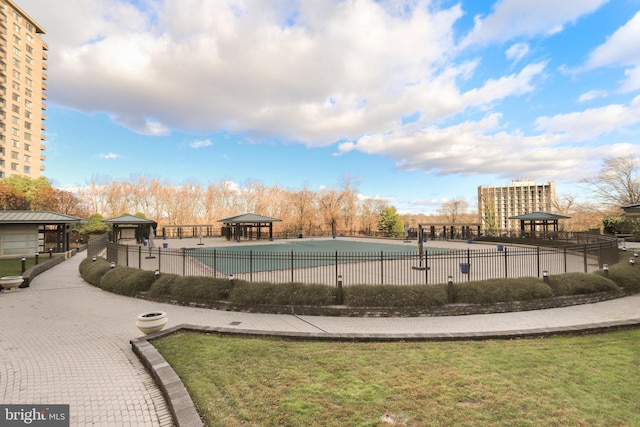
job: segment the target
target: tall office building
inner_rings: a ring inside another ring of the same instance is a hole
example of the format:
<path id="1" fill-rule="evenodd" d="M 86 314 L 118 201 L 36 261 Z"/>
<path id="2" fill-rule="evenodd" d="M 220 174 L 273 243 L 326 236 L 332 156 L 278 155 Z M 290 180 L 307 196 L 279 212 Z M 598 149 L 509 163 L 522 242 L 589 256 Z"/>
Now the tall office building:
<path id="1" fill-rule="evenodd" d="M 0 0 L 0 178 L 22 175 L 37 179 L 44 169 L 45 115 L 47 54 L 48 46 L 43 40 L 44 29 L 40 26 L 11 0 Z"/>
<path id="2" fill-rule="evenodd" d="M 555 213 L 556 195 L 555 182 L 551 181 L 545 184 L 537 185 L 534 180 L 526 179 L 513 180 L 511 186 L 478 186 L 478 205 L 479 215 L 482 221 L 482 227 L 485 232 L 504 233 L 520 230 L 520 224 L 518 220 L 510 220 L 509 217 L 535 212 Z"/>

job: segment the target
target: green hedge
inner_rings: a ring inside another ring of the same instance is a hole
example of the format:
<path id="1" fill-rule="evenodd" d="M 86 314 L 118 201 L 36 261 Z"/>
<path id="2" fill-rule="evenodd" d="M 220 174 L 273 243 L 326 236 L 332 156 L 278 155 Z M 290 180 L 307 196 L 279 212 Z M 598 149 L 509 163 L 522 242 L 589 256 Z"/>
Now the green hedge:
<path id="1" fill-rule="evenodd" d="M 243 281 L 236 281 L 233 291 L 229 297 L 229 302 L 241 305 L 253 306 L 262 304 L 273 305 L 299 305 L 322 306 L 332 305 L 336 304 L 337 294 L 336 288 L 328 285 L 295 283 L 278 283 L 258 282 L 251 283 Z"/>
<path id="2" fill-rule="evenodd" d="M 354 285 L 343 288 L 344 304 L 351 307 L 418 307 L 423 308 L 427 307 L 442 306 L 447 303 L 447 295 L 445 285 Z"/>
<path id="3" fill-rule="evenodd" d="M 523 278 L 508 278 L 469 282 L 456 283 L 454 286 L 454 303 L 481 304 L 489 304 L 501 302 L 528 301 L 537 299 L 552 298 L 554 295 L 552 289 L 540 279 L 528 277 Z"/>
<path id="4" fill-rule="evenodd" d="M 106 272 L 110 270 L 110 263 L 103 258 L 97 258 L 95 262 L 88 258 L 85 258 L 81 263 L 79 269 L 80 269 L 80 273 L 84 280 L 91 284 L 95 286 L 99 286 L 100 281 Z"/>
<path id="5" fill-rule="evenodd" d="M 194 277 L 184 277 L 171 274 L 162 274 L 156 279 L 154 272 L 119 266 L 111 268 L 110 263 L 99 257 L 95 262 L 89 259 L 83 260 L 80 266 L 81 275 L 88 282 L 111 292 L 133 296 L 145 291 L 150 296 L 170 299 L 184 304 L 193 303 L 209 303 L 224 301 L 243 306 L 280 305 L 330 306 L 337 304 L 337 287 L 327 285 L 295 283 L 251 283 L 239 280 L 230 281 L 226 278 Z M 640 266 L 632 267 L 625 263 L 611 265 L 607 278 L 602 270 L 595 274 L 571 273 L 549 276 L 548 283 L 536 278 L 511 278 L 455 283 L 453 289 L 454 303 L 489 304 L 503 302 L 528 301 L 563 296 L 615 291 L 622 287 L 628 292 L 640 292 Z M 350 307 L 388 307 L 395 308 L 407 307 L 426 308 L 447 305 L 447 285 L 369 285 L 364 284 L 343 287 L 343 304 Z"/>
<path id="6" fill-rule="evenodd" d="M 149 296 L 170 298 L 181 303 L 197 302 L 204 303 L 209 303 L 227 299 L 233 289 L 233 283 L 227 279 L 217 279 L 208 277 L 194 276 L 188 276 L 184 277 L 171 274 L 161 274 L 158 279 L 150 287 L 148 292 Z"/>
<path id="7" fill-rule="evenodd" d="M 635 293 L 640 291 L 640 265 L 631 266 L 623 258 L 623 261 L 614 265 L 610 265 L 608 273 L 608 278 L 614 282 L 620 287 L 623 288 L 627 292 Z M 601 276 L 605 276 L 606 274 L 602 269 L 594 273 Z"/>
<path id="8" fill-rule="evenodd" d="M 588 294 L 601 292 L 616 291 L 620 289 L 615 282 L 601 275 L 585 273 L 565 273 L 565 274 L 549 276 L 549 286 L 553 289 L 555 296 L 562 296 Z"/>

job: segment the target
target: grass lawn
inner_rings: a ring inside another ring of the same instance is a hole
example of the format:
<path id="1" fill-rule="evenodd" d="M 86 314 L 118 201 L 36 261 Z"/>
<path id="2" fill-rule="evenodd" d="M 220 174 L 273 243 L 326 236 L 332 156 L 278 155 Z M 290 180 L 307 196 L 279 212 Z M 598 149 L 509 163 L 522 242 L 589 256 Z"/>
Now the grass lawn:
<path id="1" fill-rule="evenodd" d="M 22 274 L 21 264 L 21 260 L 22 256 L 17 258 L 9 259 L 0 259 L 0 277 L 7 276 L 16 276 Z M 25 261 L 26 269 L 27 269 L 35 265 L 35 257 L 27 257 Z M 40 258 L 40 262 L 42 262 L 46 259 Z"/>
<path id="2" fill-rule="evenodd" d="M 363 343 L 294 341 L 278 338 L 258 338 L 182 332 L 152 342 L 183 380 L 207 426 L 274 425 L 299 426 L 569 426 L 640 426 L 640 329 L 603 334 L 535 339 L 455 342 L 411 342 Z"/>

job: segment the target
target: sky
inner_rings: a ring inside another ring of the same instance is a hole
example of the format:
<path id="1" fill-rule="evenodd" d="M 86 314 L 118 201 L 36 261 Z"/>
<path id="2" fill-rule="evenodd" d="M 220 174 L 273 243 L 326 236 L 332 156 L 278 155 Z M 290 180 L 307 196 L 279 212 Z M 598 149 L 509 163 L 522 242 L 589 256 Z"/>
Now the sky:
<path id="1" fill-rule="evenodd" d="M 582 182 L 598 173 L 604 158 L 640 155 L 640 0 L 430 0 L 13 0 L 45 29 L 48 46 L 45 175 L 57 188 L 70 189 L 86 186 L 92 178 L 123 180 L 139 174 L 178 184 L 191 180 L 203 183 L 231 181 L 240 188 L 250 180 L 294 190 L 336 188 L 349 175 L 363 197 L 383 199 L 403 213 L 434 213 L 448 200 L 462 198 L 477 204 L 477 186 L 510 185 L 513 179 L 533 179 L 539 184 L 555 181 L 557 192 L 588 200 L 590 195 Z"/>

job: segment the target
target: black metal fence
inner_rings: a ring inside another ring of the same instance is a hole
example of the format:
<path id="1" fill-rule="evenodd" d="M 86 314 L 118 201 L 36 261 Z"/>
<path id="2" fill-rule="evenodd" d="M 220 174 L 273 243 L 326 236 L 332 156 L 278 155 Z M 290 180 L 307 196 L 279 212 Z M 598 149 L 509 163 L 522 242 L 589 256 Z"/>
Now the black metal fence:
<path id="1" fill-rule="evenodd" d="M 488 245 L 473 245 L 474 249 L 450 250 L 429 250 L 419 255 L 405 252 L 369 252 L 353 253 L 331 252 L 307 253 L 285 252 L 239 252 L 222 248 L 213 249 L 148 247 L 135 245 L 121 245 L 109 242 L 100 245 L 89 243 L 88 256 L 95 256 L 106 248 L 106 260 L 131 267 L 187 276 L 231 277 L 252 282 L 297 282 L 336 285 L 340 280 L 344 286 L 356 284 L 389 284 L 398 285 L 447 283 L 450 277 L 456 282 L 512 277 L 540 277 L 568 272 L 590 272 L 600 269 L 603 265 L 618 262 L 618 247 L 616 239 L 601 236 L 581 244 L 565 244 L 560 247 Z"/>

